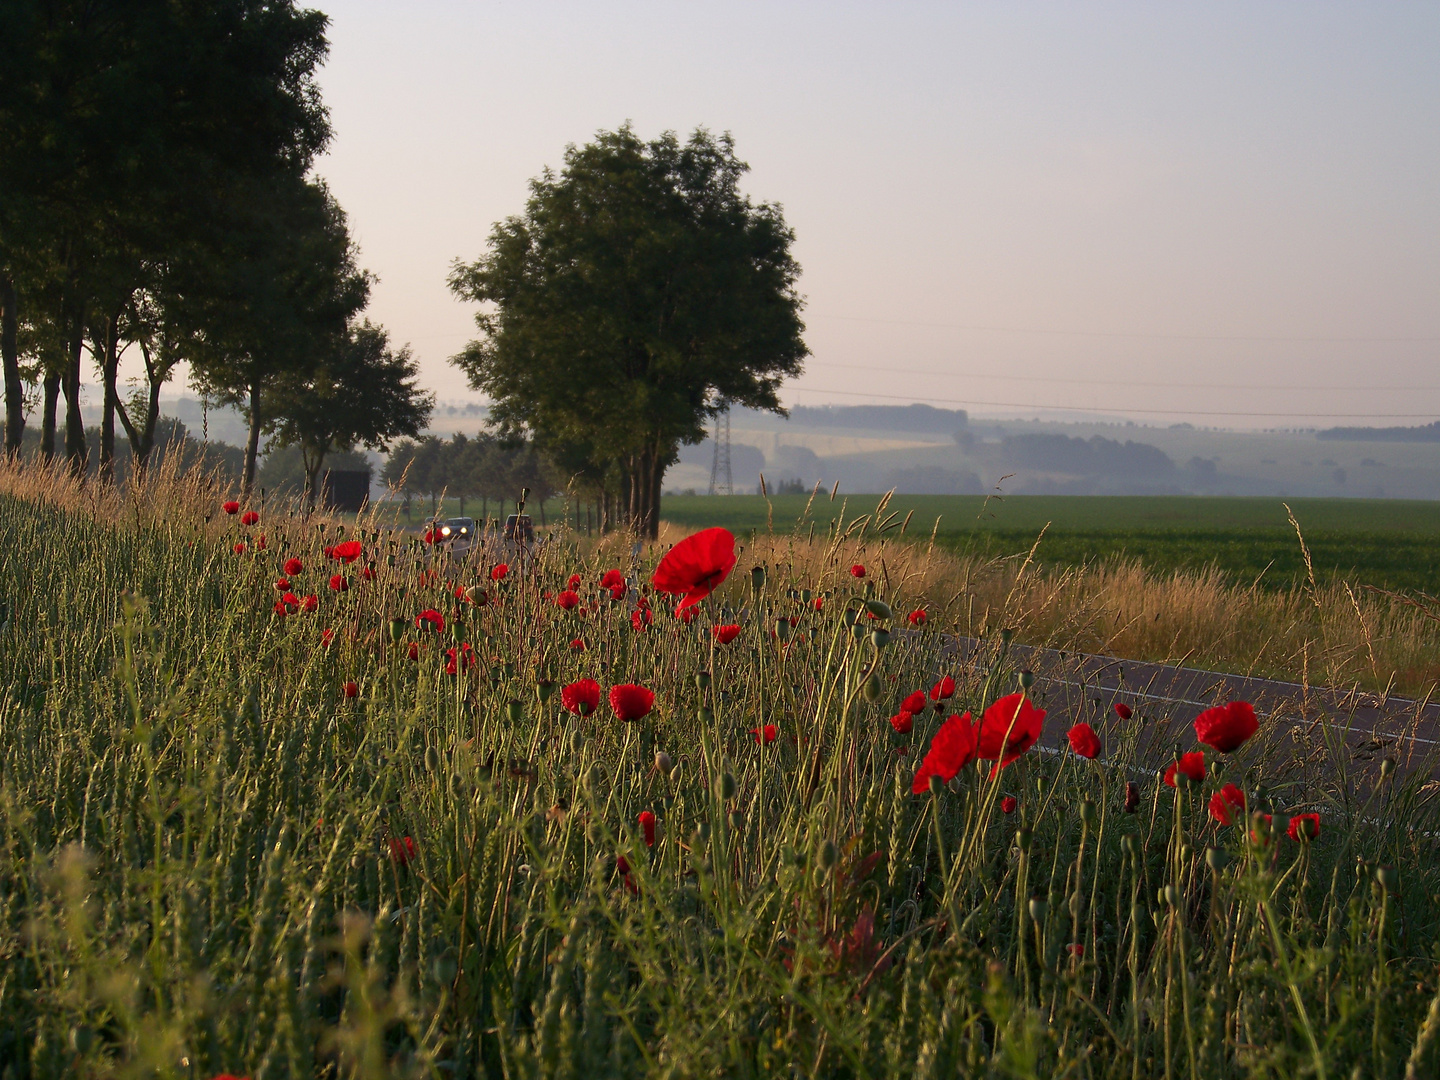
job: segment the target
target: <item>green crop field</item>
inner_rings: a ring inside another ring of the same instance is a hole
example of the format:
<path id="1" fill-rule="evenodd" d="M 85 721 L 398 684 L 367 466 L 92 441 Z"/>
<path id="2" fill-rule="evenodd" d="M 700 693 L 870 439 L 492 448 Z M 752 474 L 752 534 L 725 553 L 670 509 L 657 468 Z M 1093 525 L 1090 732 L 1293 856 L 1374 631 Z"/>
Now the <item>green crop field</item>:
<path id="1" fill-rule="evenodd" d="M 1001 639 L 988 644 L 989 670 L 957 665 L 933 629 L 888 637 L 887 620 L 925 600 L 860 580 L 726 562 L 727 536 L 714 554 L 666 555 L 671 580 L 703 597 L 688 621 L 649 585 L 660 552 L 610 554 L 569 535 L 530 565 L 500 570 L 491 557 L 433 567 L 414 534 L 216 513 L 210 496 L 117 498 L 45 473 L 46 504 L 0 495 L 0 1066 L 5 1077 L 316 1078 L 620 1077 L 1148 1077 L 1433 1076 L 1440 1043 L 1440 871 L 1431 855 L 1440 816 L 1425 784 L 1436 762 L 1346 776 L 1352 762 L 1319 737 L 1299 756 L 1288 724 L 1225 712 L 1222 735 L 1189 736 L 1196 708 L 1134 700 L 1135 714 L 1090 714 L 1098 732 L 1027 705 Z M 1142 750 L 1141 731 L 1160 722 L 1186 734 L 1179 786 L 1162 781 L 1168 749 Z"/>
<path id="2" fill-rule="evenodd" d="M 1237 583 L 1288 587 L 1304 580 L 1307 572 L 1299 542 L 1280 498 L 1016 496 L 987 500 L 981 496 L 895 496 L 886 511 L 912 515 L 906 535 L 927 540 L 934 530 L 938 543 L 951 550 L 995 556 L 1025 553 L 1045 528 L 1037 556 L 1042 564 L 1074 565 L 1098 558 L 1135 557 L 1157 572 L 1217 565 Z M 1357 584 L 1440 593 L 1440 503 L 1402 500 L 1287 499 L 1300 525 L 1319 581 L 1341 578 Z M 830 497 L 824 492 L 812 501 L 808 496 L 734 497 L 668 496 L 661 505 L 664 519 L 689 527 L 722 524 L 733 529 L 815 530 L 822 535 L 842 514 L 849 521 L 874 510 L 879 495 Z"/>

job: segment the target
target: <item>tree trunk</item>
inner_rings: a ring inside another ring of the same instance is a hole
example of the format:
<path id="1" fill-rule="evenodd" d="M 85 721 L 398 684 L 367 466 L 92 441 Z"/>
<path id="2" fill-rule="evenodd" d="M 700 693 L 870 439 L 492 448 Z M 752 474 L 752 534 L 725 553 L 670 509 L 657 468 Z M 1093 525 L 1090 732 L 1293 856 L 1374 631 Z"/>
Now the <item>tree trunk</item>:
<path id="1" fill-rule="evenodd" d="M 252 384 L 249 390 L 249 425 L 242 481 L 242 494 L 248 496 L 252 491 L 255 478 L 258 455 L 258 448 L 261 426 L 260 402 L 258 385 Z"/>
<path id="2" fill-rule="evenodd" d="M 88 452 L 80 405 L 80 382 L 84 332 L 83 308 L 76 302 L 69 327 L 69 335 L 66 344 L 66 368 L 62 386 L 66 401 L 65 447 L 67 460 L 73 473 L 78 476 L 84 474 Z"/>
<path id="3" fill-rule="evenodd" d="M 25 421 L 23 402 L 23 389 L 18 362 L 18 299 L 13 280 L 8 276 L 0 274 L 0 355 L 3 359 L 5 402 L 6 406 L 4 452 L 7 458 L 18 457 L 22 445 Z"/>
<path id="4" fill-rule="evenodd" d="M 115 434 L 115 421 L 116 407 L 119 401 L 117 387 L 119 356 L 119 316 L 118 312 L 104 322 L 104 340 L 102 344 L 103 389 L 104 399 L 100 435 L 99 473 L 104 481 L 114 481 Z"/>
<path id="5" fill-rule="evenodd" d="M 41 457 L 47 463 L 53 461 L 55 455 L 58 399 L 60 391 L 61 376 L 59 372 L 46 371 L 43 381 L 43 403 L 41 437 Z"/>

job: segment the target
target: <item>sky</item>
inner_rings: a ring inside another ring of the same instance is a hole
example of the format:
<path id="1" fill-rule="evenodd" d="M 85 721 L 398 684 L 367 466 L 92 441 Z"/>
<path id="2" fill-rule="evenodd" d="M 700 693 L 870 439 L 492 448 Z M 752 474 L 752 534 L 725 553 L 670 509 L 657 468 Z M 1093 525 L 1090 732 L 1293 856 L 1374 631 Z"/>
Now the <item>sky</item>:
<path id="1" fill-rule="evenodd" d="M 419 357 L 424 381 L 445 402 L 477 399 L 448 359 L 472 335 L 474 306 L 455 300 L 444 284 L 452 260 L 479 258 L 494 222 L 523 210 L 529 178 L 562 164 L 565 147 L 630 120 L 641 137 L 702 127 L 733 133 L 751 198 L 780 204 L 795 232 L 810 356 L 804 375 L 784 385 L 786 404 L 925 402 L 990 415 L 1078 418 L 1094 414 L 1235 428 L 1428 423 L 1440 416 L 1440 6 L 1433 3 L 1038 4 L 592 3 L 319 0 L 330 19 L 331 53 L 319 79 L 336 134 L 318 169 L 346 209 L 365 265 L 379 277 L 369 312 Z"/>

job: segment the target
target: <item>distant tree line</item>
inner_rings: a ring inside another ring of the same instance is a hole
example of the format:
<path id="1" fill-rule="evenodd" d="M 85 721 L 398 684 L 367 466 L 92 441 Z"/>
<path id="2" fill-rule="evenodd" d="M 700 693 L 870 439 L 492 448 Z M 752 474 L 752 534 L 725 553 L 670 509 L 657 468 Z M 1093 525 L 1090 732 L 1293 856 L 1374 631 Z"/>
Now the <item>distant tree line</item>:
<path id="1" fill-rule="evenodd" d="M 466 498 L 480 501 L 481 516 L 488 516 L 490 504 L 493 500 L 503 516 L 507 505 L 517 501 L 525 488 L 543 516 L 543 501 L 559 492 L 557 468 L 531 443 L 507 442 L 491 434 L 483 433 L 471 438 L 457 433 L 448 441 L 431 435 L 420 440 L 401 440 L 389 454 L 381 478 L 390 488 L 408 495 L 421 495 L 431 499 L 433 513 L 441 496 L 460 499 L 460 516 L 464 516 Z"/>
<path id="2" fill-rule="evenodd" d="M 425 426 L 433 401 L 416 387 L 417 368 L 406 349 L 392 349 L 385 331 L 362 318 L 373 279 L 359 267 L 344 212 L 311 168 L 332 134 L 314 76 L 328 49 L 325 16 L 285 0 L 8 0 L 0 9 L 0 336 L 5 392 L 4 453 L 18 455 L 26 445 L 27 413 L 40 409 L 37 455 L 48 461 L 61 453 L 78 474 L 95 455 L 100 475 L 115 477 L 118 424 L 137 472 L 142 472 L 166 434 L 159 415 L 159 391 L 184 361 L 195 387 L 214 402 L 241 407 L 249 422 L 240 475 L 246 491 L 254 486 L 261 436 L 302 449 L 311 496 L 326 454 L 359 446 L 382 447 Z M 87 356 L 98 375 L 104 397 L 96 447 L 90 446 L 81 418 L 80 393 Z M 120 384 L 124 357 L 137 357 L 145 373 L 133 389 Z"/>

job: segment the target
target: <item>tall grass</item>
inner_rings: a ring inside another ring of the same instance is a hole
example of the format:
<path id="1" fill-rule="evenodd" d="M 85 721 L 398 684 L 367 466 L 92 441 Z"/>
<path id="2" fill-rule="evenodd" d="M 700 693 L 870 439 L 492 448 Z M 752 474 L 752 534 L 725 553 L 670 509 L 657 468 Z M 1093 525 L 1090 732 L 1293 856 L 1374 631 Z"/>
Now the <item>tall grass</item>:
<path id="1" fill-rule="evenodd" d="M 1281 731 L 1265 730 L 1195 787 L 1167 788 L 1137 750 L 1143 716 L 1110 725 L 1099 760 L 1032 751 L 991 780 L 987 762 L 918 797 L 910 779 L 945 711 L 927 710 L 904 737 L 886 721 L 905 694 L 956 674 L 955 708 L 979 709 L 1016 687 L 1000 626 L 1043 632 L 1044 585 L 1017 572 L 995 578 L 988 607 L 953 589 L 955 567 L 854 534 L 827 544 L 787 538 L 749 546 L 728 582 L 687 626 L 656 597 L 648 630 L 631 624 L 657 551 L 552 543 L 526 575 L 490 582 L 491 559 L 431 572 L 414 539 L 375 528 L 268 518 L 243 530 L 199 479 L 161 476 L 137 498 L 11 470 L 0 472 L 0 673 L 0 1071 L 22 1076 L 883 1076 L 1434 1076 L 1439 1028 L 1435 787 L 1426 768 L 1351 777 L 1324 729 L 1298 758 Z M 654 688 L 656 711 L 638 723 L 570 715 L 541 686 L 582 677 Z M 881 646 L 842 616 L 867 598 L 935 613 L 931 628 Z M 1218 825 L 1205 808 L 1220 781 L 1237 782 L 1275 824 Z M 987 635 L 988 670 L 950 668 L 935 626 L 961 623 Z M 316 613 L 274 614 L 279 565 L 294 555 L 307 565 L 291 584 L 320 597 Z M 546 600 L 575 571 L 595 611 L 579 618 Z M 359 536 L 376 578 L 326 559 L 321 548 Z M 1318 840 L 1288 840 L 1286 816 L 1313 809 L 1323 818 Z M 413 617 L 431 606 L 447 615 L 443 636 L 421 636 Z M 478 663 L 447 675 L 444 651 L 464 641 Z M 623 601 L 595 587 L 613 565 L 631 586 Z M 708 630 L 737 621 L 742 636 L 721 647 Z M 659 819 L 653 849 L 637 823 L 643 810 Z M 488 603 L 456 599 L 454 586 L 480 586 Z M 1127 781 L 1141 798 L 1125 812 Z"/>

